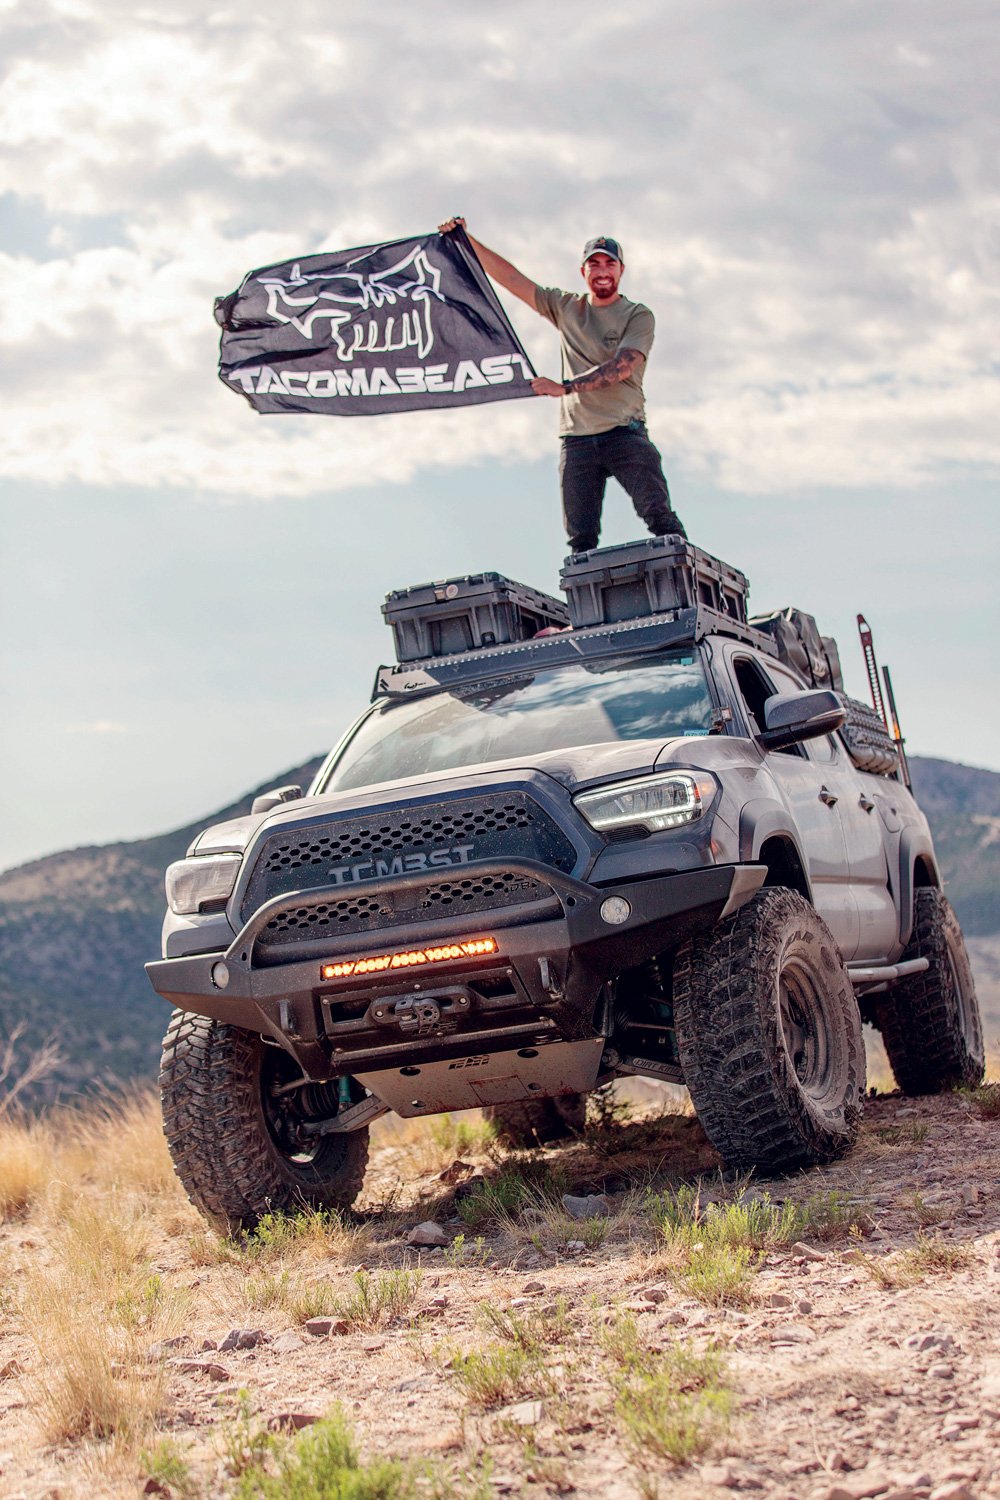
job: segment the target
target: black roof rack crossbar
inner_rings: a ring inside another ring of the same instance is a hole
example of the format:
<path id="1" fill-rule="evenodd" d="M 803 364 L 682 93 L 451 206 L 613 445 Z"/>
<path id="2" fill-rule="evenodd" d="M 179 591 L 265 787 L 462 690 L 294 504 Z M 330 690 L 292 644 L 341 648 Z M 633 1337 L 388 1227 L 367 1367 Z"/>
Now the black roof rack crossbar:
<path id="1" fill-rule="evenodd" d="M 769 655 L 777 656 L 776 646 L 767 635 L 702 605 L 660 615 L 629 620 L 615 624 L 572 629 L 491 648 L 379 668 L 371 698 L 407 697 L 423 692 L 493 680 L 520 671 L 628 655 L 643 655 L 697 641 L 712 633 L 741 639 Z"/>

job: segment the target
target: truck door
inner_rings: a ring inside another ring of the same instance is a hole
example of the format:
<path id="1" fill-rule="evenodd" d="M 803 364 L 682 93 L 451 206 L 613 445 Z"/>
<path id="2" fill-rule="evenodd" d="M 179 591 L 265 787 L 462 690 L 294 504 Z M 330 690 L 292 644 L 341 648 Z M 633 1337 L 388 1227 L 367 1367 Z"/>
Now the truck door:
<path id="1" fill-rule="evenodd" d="M 837 736 L 824 736 L 805 744 L 808 756 L 829 788 L 838 798 L 837 805 L 845 838 L 853 893 L 859 916 L 858 942 L 853 957 L 860 960 L 885 959 L 893 948 L 898 934 L 898 918 L 891 890 L 884 834 L 874 792 L 867 787 L 868 779 L 852 763 L 846 749 Z"/>
<path id="2" fill-rule="evenodd" d="M 816 909 L 828 925 L 845 959 L 853 957 L 858 944 L 859 916 L 851 883 L 848 855 L 836 791 L 826 784 L 818 766 L 810 760 L 801 744 L 783 750 L 763 751 L 767 766 L 784 797 L 799 835 Z M 764 702 L 773 694 L 803 690 L 798 682 L 768 661 L 766 669 L 761 659 L 748 648 L 734 647 L 726 652 L 736 705 L 746 723 L 746 733 L 754 739 L 764 728 Z"/>

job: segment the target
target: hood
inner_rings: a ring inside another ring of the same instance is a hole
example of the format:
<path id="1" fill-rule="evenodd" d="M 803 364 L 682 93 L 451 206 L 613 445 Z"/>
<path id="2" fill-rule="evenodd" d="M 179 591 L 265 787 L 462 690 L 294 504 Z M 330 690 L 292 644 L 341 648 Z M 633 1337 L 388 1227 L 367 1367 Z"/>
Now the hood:
<path id="1" fill-rule="evenodd" d="M 577 789 L 611 779 L 650 772 L 666 757 L 683 761 L 702 737 L 664 741 L 660 739 L 621 741 L 572 747 L 480 765 L 452 768 L 431 774 L 299 799 L 258 815 L 248 815 L 212 826 L 199 835 L 188 852 L 202 855 L 226 852 L 241 852 L 264 825 L 270 829 L 316 818 L 317 813 L 343 813 L 395 803 L 402 798 L 429 798 L 466 787 L 475 791 L 499 775 L 543 776 L 571 793 Z"/>

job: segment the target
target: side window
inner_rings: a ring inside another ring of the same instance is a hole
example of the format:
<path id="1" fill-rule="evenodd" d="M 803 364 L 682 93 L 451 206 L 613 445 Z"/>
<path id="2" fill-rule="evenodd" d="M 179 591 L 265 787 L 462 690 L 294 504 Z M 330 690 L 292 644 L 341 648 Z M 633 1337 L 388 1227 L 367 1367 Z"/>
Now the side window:
<path id="1" fill-rule="evenodd" d="M 765 726 L 764 706 L 768 698 L 779 692 L 796 690 L 797 684 L 783 681 L 780 687 L 774 685 L 754 660 L 746 657 L 735 657 L 731 663 L 738 687 L 743 700 L 752 733 L 760 734 Z M 793 745 L 777 752 L 804 758 L 802 745 Z"/>
<path id="2" fill-rule="evenodd" d="M 838 760 L 837 744 L 833 736 L 828 735 L 802 743 L 798 748 L 800 753 L 813 762 L 830 765 Z M 776 686 L 775 691 L 783 693 L 801 691 L 804 685 L 782 667 L 776 665 L 773 674 Z"/>
<path id="3" fill-rule="evenodd" d="M 738 687 L 743 699 L 752 732 L 758 735 L 765 728 L 764 705 L 768 697 L 772 696 L 775 690 L 752 661 L 743 657 L 734 659 L 733 667 Z"/>

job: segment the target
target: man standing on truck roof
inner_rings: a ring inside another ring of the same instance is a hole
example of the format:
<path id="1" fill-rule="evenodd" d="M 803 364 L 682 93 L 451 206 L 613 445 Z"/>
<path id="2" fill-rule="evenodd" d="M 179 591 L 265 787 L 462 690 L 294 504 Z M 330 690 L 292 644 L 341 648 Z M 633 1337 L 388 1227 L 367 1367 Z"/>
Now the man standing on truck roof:
<path id="1" fill-rule="evenodd" d="M 654 339 L 654 317 L 649 309 L 622 296 L 618 290 L 625 266 L 620 242 L 604 235 L 587 241 L 580 269 L 588 291 L 580 295 L 535 284 L 512 264 L 470 236 L 470 240 L 486 272 L 502 286 L 556 326 L 560 334 L 563 380 L 536 377 L 531 384 L 536 395 L 560 397 L 561 481 L 564 519 L 571 552 L 585 551 L 598 545 L 605 487 L 609 476 L 619 481 L 651 533 L 687 535 L 672 506 L 660 454 L 647 435 L 642 380 L 644 366 Z M 438 226 L 442 234 L 466 225 L 464 219 L 455 216 Z"/>

